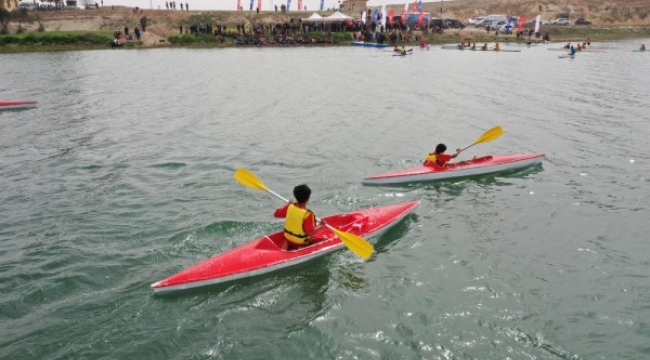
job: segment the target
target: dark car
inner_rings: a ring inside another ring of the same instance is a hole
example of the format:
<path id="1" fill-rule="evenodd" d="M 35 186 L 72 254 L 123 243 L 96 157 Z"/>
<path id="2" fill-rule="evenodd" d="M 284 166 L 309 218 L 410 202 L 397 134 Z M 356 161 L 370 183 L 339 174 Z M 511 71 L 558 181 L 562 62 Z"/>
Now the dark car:
<path id="1" fill-rule="evenodd" d="M 465 27 L 465 25 L 460 21 L 456 19 L 444 19 L 443 22 L 443 26 L 444 28 L 453 29 L 464 29 Z"/>
<path id="2" fill-rule="evenodd" d="M 584 18 L 580 18 L 575 21 L 575 25 L 591 25 L 591 22 L 587 20 Z"/>

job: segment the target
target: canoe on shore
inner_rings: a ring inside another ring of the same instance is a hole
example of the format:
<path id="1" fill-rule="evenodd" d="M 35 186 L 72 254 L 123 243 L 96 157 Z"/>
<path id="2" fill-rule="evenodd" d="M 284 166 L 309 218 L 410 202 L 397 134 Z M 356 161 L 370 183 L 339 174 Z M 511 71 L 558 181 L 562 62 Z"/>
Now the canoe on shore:
<path id="1" fill-rule="evenodd" d="M 35 101 L 0 101 L 0 111 L 3 110 L 17 110 L 28 109 L 33 108 L 37 106 L 37 102 Z"/>
<path id="2" fill-rule="evenodd" d="M 221 283 L 238 279 L 255 276 L 298 264 L 327 254 L 345 247 L 341 240 L 329 229 L 325 229 L 311 237 L 316 239 L 313 244 L 296 250 L 281 250 L 284 239 L 284 235 L 282 231 L 258 239 L 208 259 L 165 279 L 152 284 L 151 288 L 156 292 L 166 292 L 193 288 Z M 398 204 L 354 211 L 347 213 L 329 216 L 322 219 L 328 224 L 342 231 L 364 237 L 379 236 L 415 210 L 420 201 L 413 201 Z"/>
<path id="3" fill-rule="evenodd" d="M 379 174 L 362 179 L 364 184 L 372 185 L 393 184 L 438 180 L 478 175 L 518 169 L 543 162 L 544 154 L 520 154 L 516 155 L 487 156 L 467 161 L 457 163 L 453 163 L 446 167 L 435 166 L 423 166 Z"/>

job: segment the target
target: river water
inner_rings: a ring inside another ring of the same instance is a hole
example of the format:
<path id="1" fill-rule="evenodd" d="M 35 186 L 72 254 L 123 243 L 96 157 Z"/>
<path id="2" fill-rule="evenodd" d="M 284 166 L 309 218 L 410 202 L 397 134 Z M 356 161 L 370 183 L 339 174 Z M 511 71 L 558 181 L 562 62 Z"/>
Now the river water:
<path id="1" fill-rule="evenodd" d="M 380 50 L 354 47 L 101 51 L 0 55 L 0 99 L 37 99 L 39 108 L 0 114 L 0 359 L 642 359 L 650 357 L 650 157 L 646 148 L 650 137 L 650 54 L 632 52 L 643 40 L 595 44 L 603 52 L 579 54 L 575 59 L 558 59 L 557 45 L 505 46 L 522 52 L 496 53 L 442 50 L 439 46 L 402 58 Z M 290 269 L 250 279 L 165 296 L 155 295 L 148 285 L 200 261 L 283 227 L 271 214 L 280 203 L 266 193 L 245 188 L 231 177 L 239 166 L 253 171 L 271 189 L 289 198 L 295 184 L 308 183 L 313 190 L 311 208 L 323 215 L 410 200 L 423 200 L 417 211 L 375 242 L 376 255 L 367 263 L 344 250 Z M 472 147 L 461 156 L 538 152 L 547 154 L 542 166 L 513 173 L 403 186 L 362 186 L 363 177 L 416 165 L 441 141 L 451 149 L 467 146 L 496 124 L 505 130 L 499 139 Z"/>

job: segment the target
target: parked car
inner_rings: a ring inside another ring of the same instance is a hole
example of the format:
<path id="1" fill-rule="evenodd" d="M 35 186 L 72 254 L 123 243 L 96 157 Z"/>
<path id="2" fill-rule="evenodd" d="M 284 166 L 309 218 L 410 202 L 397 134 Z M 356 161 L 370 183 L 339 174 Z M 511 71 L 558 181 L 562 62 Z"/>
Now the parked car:
<path id="1" fill-rule="evenodd" d="M 581 17 L 575 21 L 575 25 L 591 25 L 592 23 L 584 18 Z"/>
<path id="2" fill-rule="evenodd" d="M 558 18 L 554 20 L 553 19 L 552 24 L 557 25 L 570 25 L 570 19 L 568 18 Z"/>
<path id="3" fill-rule="evenodd" d="M 463 29 L 466 27 L 465 26 L 461 21 L 454 19 L 444 19 L 443 22 L 443 28 L 456 29 Z"/>
<path id="4" fill-rule="evenodd" d="M 502 34 L 512 34 L 514 26 L 513 26 L 509 23 L 506 22 L 502 24 L 498 24 L 495 29 L 497 31 Z"/>

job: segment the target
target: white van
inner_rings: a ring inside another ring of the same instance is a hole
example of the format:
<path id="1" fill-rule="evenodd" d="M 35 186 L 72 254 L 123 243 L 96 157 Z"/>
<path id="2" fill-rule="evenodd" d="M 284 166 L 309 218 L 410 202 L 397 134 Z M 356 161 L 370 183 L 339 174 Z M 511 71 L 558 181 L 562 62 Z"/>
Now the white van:
<path id="1" fill-rule="evenodd" d="M 19 8 L 22 9 L 30 11 L 32 11 L 36 9 L 36 4 L 32 1 L 24 1 L 19 4 Z"/>
<path id="2" fill-rule="evenodd" d="M 507 16 L 504 14 L 493 14 L 487 16 L 482 20 L 479 22 L 475 23 L 476 26 L 484 26 L 488 25 L 493 26 L 497 23 L 501 21 L 507 21 Z"/>

